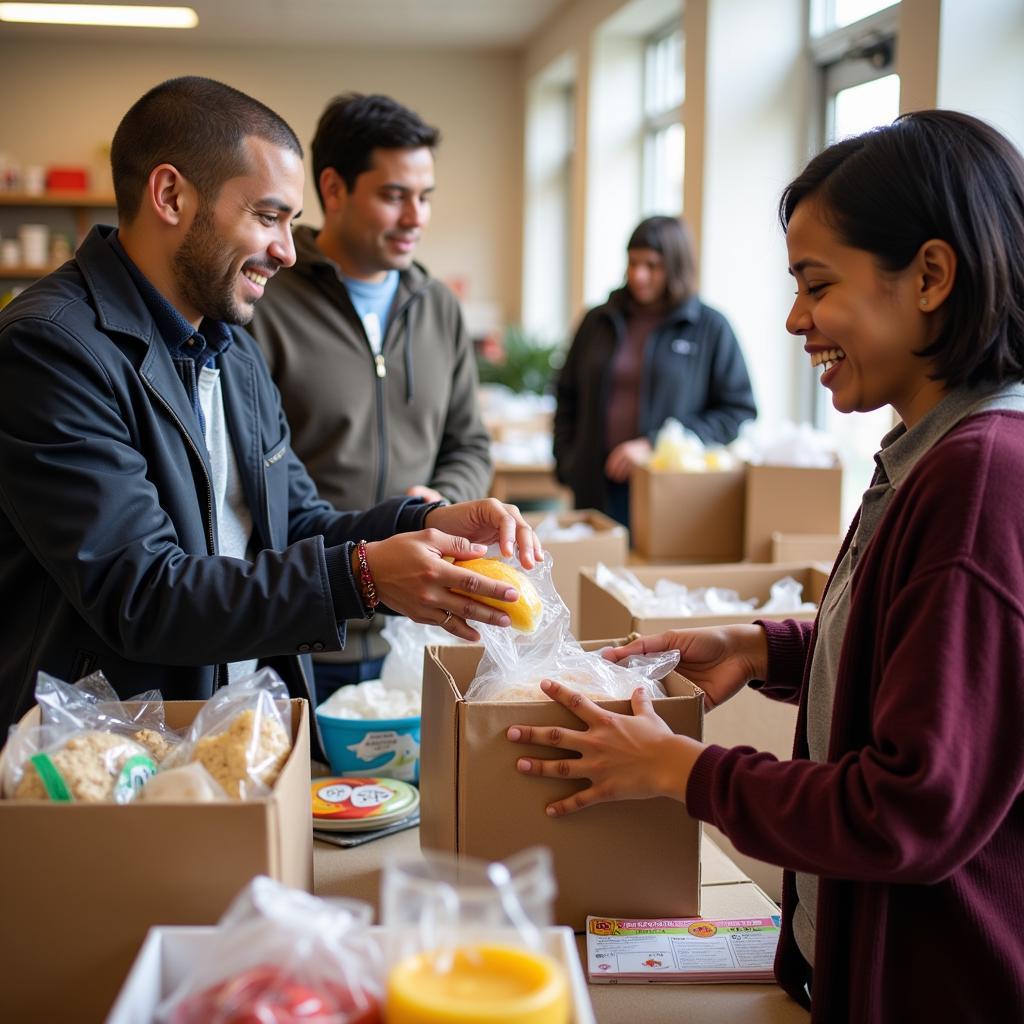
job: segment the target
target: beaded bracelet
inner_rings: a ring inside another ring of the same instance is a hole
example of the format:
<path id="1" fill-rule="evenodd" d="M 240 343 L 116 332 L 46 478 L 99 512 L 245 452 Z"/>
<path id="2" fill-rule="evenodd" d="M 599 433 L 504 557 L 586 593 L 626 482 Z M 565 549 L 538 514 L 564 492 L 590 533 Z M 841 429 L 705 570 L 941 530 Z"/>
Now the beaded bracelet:
<path id="1" fill-rule="evenodd" d="M 356 550 L 359 569 L 359 581 L 363 602 L 372 616 L 379 603 L 379 599 L 377 595 L 374 580 L 369 568 L 366 552 L 367 541 L 359 540 Z"/>

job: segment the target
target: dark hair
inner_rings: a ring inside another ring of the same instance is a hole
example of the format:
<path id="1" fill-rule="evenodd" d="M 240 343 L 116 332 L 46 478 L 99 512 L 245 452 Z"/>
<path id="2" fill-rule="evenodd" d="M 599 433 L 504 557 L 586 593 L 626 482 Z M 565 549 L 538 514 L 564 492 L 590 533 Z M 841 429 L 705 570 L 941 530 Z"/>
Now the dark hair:
<path id="1" fill-rule="evenodd" d="M 371 167 L 373 149 L 407 149 L 425 147 L 434 148 L 440 143 L 440 131 L 424 122 L 417 114 L 387 96 L 350 93 L 332 99 L 321 116 L 311 146 L 314 177 L 319 195 L 319 182 L 322 171 L 329 167 L 337 171 L 349 192 L 353 190 L 358 176 Z"/>
<path id="2" fill-rule="evenodd" d="M 224 181 L 246 172 L 247 166 L 243 145 L 245 137 L 256 136 L 302 156 L 302 145 L 288 124 L 270 108 L 238 90 L 211 79 L 193 76 L 171 79 L 151 89 L 129 109 L 118 126 L 111 145 L 111 165 L 119 220 L 129 225 L 137 215 L 146 183 L 153 168 L 164 162 L 171 164 L 198 189 L 201 204 L 212 202 Z"/>
<path id="3" fill-rule="evenodd" d="M 798 204 L 811 196 L 819 203 L 824 217 L 845 244 L 872 253 L 883 270 L 894 272 L 907 268 L 925 241 L 935 238 L 946 241 L 957 253 L 955 284 L 945 304 L 941 329 L 934 342 L 915 354 L 932 361 L 934 378 L 950 385 L 1011 382 L 1024 379 L 1024 158 L 1004 136 L 982 121 L 960 112 L 928 110 L 905 114 L 890 125 L 836 143 L 815 157 L 782 194 L 778 215 L 785 230 Z"/>
<path id="4" fill-rule="evenodd" d="M 670 305 L 676 306 L 696 294 L 696 267 L 690 231 L 683 221 L 677 218 L 665 216 L 652 216 L 641 222 L 634 230 L 627 244 L 627 250 L 640 249 L 650 249 L 661 255 L 666 275 L 666 297 Z"/>

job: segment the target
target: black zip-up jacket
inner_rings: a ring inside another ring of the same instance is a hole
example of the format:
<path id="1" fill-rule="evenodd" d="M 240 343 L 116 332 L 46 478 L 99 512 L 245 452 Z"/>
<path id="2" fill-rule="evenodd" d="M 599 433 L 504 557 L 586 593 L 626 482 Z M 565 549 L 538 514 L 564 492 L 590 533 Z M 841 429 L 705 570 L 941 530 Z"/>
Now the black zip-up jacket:
<path id="1" fill-rule="evenodd" d="M 666 419 L 674 417 L 706 443 L 727 443 L 734 440 L 742 423 L 757 416 L 749 375 L 737 340 L 725 316 L 692 297 L 670 312 L 652 332 L 645 347 L 640 394 L 638 435 L 653 441 Z M 606 499 L 605 461 L 609 452 L 606 440 L 606 411 L 616 350 L 626 337 L 627 293 L 625 287 L 612 292 L 607 303 L 589 311 L 579 326 L 556 384 L 557 405 L 554 423 L 554 450 L 557 478 L 573 490 L 576 508 L 605 508 Z"/>
<path id="2" fill-rule="evenodd" d="M 31 706 L 38 669 L 69 681 L 100 668 L 123 698 L 157 687 L 166 699 L 205 699 L 224 680 L 226 663 L 255 658 L 276 668 L 295 696 L 310 697 L 302 661 L 309 652 L 341 648 L 347 619 L 363 618 L 363 607 L 350 565 L 351 542 L 420 528 L 431 506 L 399 497 L 365 512 L 340 513 L 322 499 L 292 447 L 280 401 L 255 342 L 244 330 L 232 328 L 233 342 L 219 360 L 226 419 L 254 529 L 252 562 L 214 554 L 215 526 L 207 451 L 197 417 L 153 319 L 127 269 L 109 243 L 110 228 L 97 228 L 86 238 L 75 259 L 28 289 L 0 313 L 0 692 L 0 732 Z"/>

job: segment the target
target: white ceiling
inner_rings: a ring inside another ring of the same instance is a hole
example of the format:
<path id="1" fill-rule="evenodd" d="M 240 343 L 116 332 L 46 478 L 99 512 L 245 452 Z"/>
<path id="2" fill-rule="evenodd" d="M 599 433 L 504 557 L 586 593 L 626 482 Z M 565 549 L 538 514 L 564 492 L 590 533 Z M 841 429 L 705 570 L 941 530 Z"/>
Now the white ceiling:
<path id="1" fill-rule="evenodd" d="M 158 40 L 166 44 L 227 43 L 280 43 L 287 45 L 386 46 L 514 49 L 523 45 L 555 10 L 567 4 L 570 0 L 147 0 L 151 3 L 193 6 L 199 17 L 199 27 L 189 30 L 120 29 L 0 24 L 0 41 L 10 42 L 18 38 L 74 39 L 78 44 L 89 40 Z"/>

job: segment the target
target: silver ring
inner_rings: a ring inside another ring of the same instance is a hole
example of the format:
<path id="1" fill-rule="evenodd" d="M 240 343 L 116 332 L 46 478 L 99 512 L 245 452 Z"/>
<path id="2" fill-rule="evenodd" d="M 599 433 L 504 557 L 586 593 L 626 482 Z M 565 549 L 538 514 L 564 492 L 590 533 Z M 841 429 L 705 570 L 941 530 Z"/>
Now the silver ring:
<path id="1" fill-rule="evenodd" d="M 446 610 L 444 619 L 441 624 L 442 627 L 447 627 L 450 621 L 453 617 L 453 612 L 450 610 Z"/>

